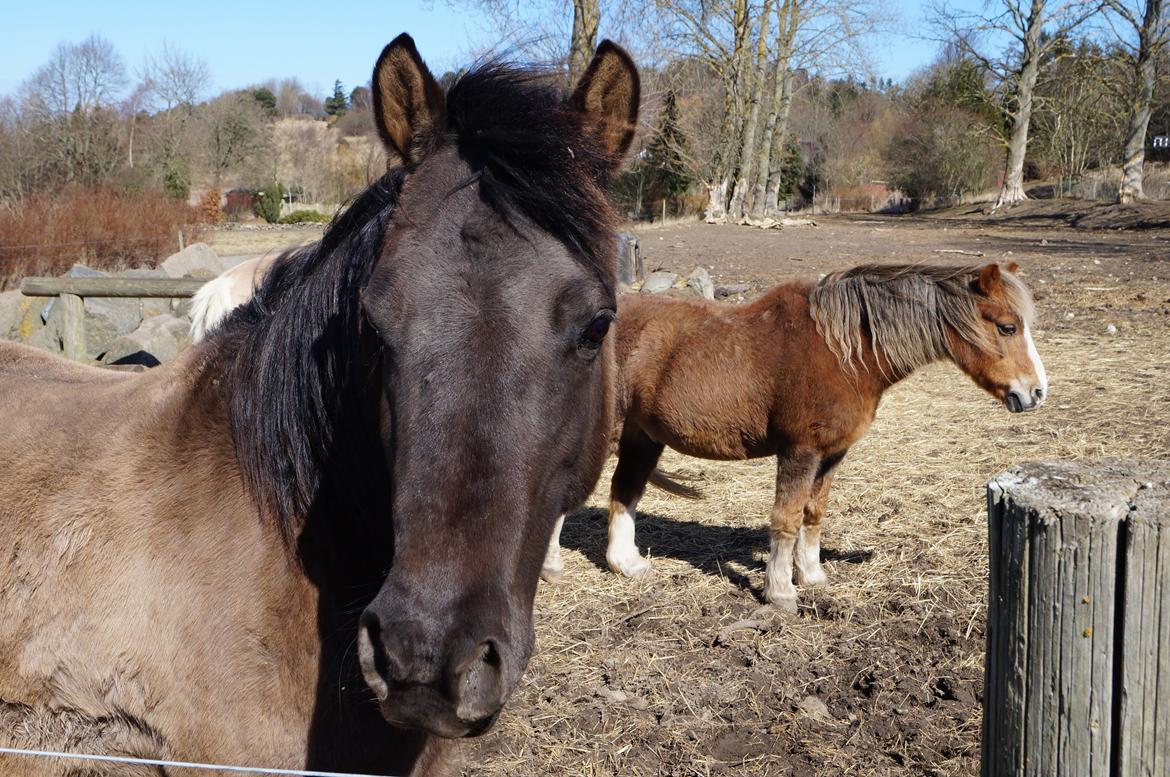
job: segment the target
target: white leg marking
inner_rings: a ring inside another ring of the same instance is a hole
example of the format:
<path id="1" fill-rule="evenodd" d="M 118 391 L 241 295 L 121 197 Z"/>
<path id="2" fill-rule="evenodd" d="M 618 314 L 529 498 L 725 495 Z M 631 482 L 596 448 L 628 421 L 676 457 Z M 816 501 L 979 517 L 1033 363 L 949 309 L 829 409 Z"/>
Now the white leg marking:
<path id="1" fill-rule="evenodd" d="M 651 563 L 639 554 L 635 541 L 634 522 L 637 500 L 627 506 L 615 501 L 610 504 L 609 541 L 607 552 L 607 562 L 613 572 L 632 578 L 643 578 L 651 573 Z"/>
<path id="2" fill-rule="evenodd" d="M 1027 347 L 1027 351 L 1030 358 L 1040 386 L 1046 399 L 1048 394 L 1048 382 L 1046 372 L 1044 366 L 1036 348 L 1029 328 L 1025 323 L 1024 328 L 1024 335 Z"/>
<path id="3" fill-rule="evenodd" d="M 548 582 L 558 582 L 563 576 L 564 569 L 559 539 L 566 515 L 561 515 L 556 523 L 549 543 L 541 574 L 542 579 Z"/>
<path id="4" fill-rule="evenodd" d="M 813 526 L 802 526 L 797 539 L 796 550 L 796 581 L 803 586 L 819 586 L 827 583 L 827 577 L 820 562 L 820 540 L 821 528 L 819 524 Z"/>
<path id="5" fill-rule="evenodd" d="M 765 599 L 771 604 L 784 611 L 797 612 L 795 587 L 793 583 L 793 552 L 796 538 L 777 540 L 774 536 L 771 541 L 771 554 L 766 567 Z"/>

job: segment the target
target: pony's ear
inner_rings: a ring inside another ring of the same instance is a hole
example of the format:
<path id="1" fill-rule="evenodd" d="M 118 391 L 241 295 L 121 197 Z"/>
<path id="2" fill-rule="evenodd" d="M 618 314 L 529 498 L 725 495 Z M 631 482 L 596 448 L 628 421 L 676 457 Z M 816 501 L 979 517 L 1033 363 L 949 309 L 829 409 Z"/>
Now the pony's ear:
<path id="1" fill-rule="evenodd" d="M 990 296 L 1001 287 L 1001 271 L 997 263 L 991 263 L 981 268 L 978 278 L 978 285 L 979 289 L 984 296 Z"/>
<path id="2" fill-rule="evenodd" d="M 422 60 L 411 37 L 405 32 L 393 40 L 382 52 L 375 67 L 372 80 L 373 112 L 378 132 L 392 158 L 396 156 L 407 169 L 416 166 L 437 145 L 445 120 L 445 100 L 443 91 Z"/>
<path id="3" fill-rule="evenodd" d="M 1011 261 L 1005 268 L 1007 272 L 1013 275 L 1017 274 L 1019 270 L 1019 265 L 1015 261 Z"/>
<path id="4" fill-rule="evenodd" d="M 611 156 L 614 167 L 619 166 L 634 138 L 640 101 L 640 81 L 635 64 L 626 52 L 612 41 L 604 40 L 598 47 L 592 60 L 576 86 L 571 99 L 573 106 L 586 115 L 586 120 L 598 133 L 606 150 Z"/>

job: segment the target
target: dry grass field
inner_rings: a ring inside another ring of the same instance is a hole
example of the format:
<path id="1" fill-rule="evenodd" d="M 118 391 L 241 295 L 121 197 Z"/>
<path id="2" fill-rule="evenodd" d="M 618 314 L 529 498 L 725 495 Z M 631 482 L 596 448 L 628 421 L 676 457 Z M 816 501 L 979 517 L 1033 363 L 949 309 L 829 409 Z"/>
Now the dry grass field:
<path id="1" fill-rule="evenodd" d="M 637 541 L 655 560 L 655 576 L 648 582 L 627 582 L 604 569 L 606 479 L 564 529 L 566 576 L 559 585 L 541 585 L 536 602 L 537 655 L 493 732 L 466 745 L 469 776 L 540 775 L 801 775 L 973 775 L 978 773 L 987 561 L 984 485 L 994 474 L 1016 463 L 1037 459 L 1112 456 L 1170 457 L 1170 232 L 1077 231 L 1047 221 L 842 217 L 818 220 L 820 226 L 774 231 L 693 224 L 639 231 L 649 265 L 687 274 L 697 263 L 709 267 L 717 283 L 749 282 L 754 294 L 769 284 L 866 261 L 964 262 L 1015 259 L 1036 294 L 1041 317 L 1036 340 L 1050 377 L 1051 399 L 1037 414 L 1011 415 L 948 363 L 927 368 L 888 392 L 871 433 L 852 449 L 833 488 L 824 539 L 828 588 L 802 592 L 800 615 L 784 617 L 760 610 L 775 462 L 719 463 L 666 454 L 663 467 L 696 478 L 707 498 L 694 503 L 651 490 L 640 504 Z M 983 258 L 937 251 L 983 252 Z"/>

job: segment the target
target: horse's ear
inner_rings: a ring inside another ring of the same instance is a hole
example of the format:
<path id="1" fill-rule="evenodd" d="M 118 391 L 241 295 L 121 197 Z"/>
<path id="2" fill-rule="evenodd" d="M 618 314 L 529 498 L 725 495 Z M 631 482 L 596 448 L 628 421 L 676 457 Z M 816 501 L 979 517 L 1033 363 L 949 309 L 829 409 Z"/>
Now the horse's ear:
<path id="1" fill-rule="evenodd" d="M 981 268 L 978 279 L 978 286 L 983 295 L 990 296 L 1001 287 L 1001 272 L 998 263 L 991 263 Z"/>
<path id="2" fill-rule="evenodd" d="M 592 60 L 576 86 L 571 99 L 574 106 L 586 115 L 588 124 L 593 125 L 598 132 L 604 146 L 611 156 L 615 167 L 619 166 L 634 138 L 640 101 L 640 80 L 634 62 L 623 49 L 611 41 L 605 39 L 598 47 Z"/>
<path id="3" fill-rule="evenodd" d="M 382 52 L 375 67 L 372 80 L 373 112 L 378 132 L 391 155 L 408 168 L 416 166 L 436 145 L 445 122 L 445 100 L 443 91 L 422 60 L 411 37 L 404 32 L 393 40 Z"/>
<path id="4" fill-rule="evenodd" d="M 1013 275 L 1017 274 L 1019 270 L 1019 265 L 1014 260 L 1008 263 L 1007 268 L 1005 268 L 1007 272 Z"/>

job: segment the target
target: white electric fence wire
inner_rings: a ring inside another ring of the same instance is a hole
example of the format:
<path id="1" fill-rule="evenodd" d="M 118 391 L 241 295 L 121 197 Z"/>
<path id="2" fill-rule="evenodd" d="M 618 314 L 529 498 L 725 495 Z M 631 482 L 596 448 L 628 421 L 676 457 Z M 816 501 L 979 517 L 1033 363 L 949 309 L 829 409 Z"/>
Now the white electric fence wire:
<path id="1" fill-rule="evenodd" d="M 0 754 L 18 755 L 22 756 L 59 758 L 84 761 L 118 763 L 171 768 L 181 768 L 239 773 L 244 774 L 277 775 L 296 777 L 378 777 L 375 775 L 323 771 L 277 769 L 165 760 L 62 752 L 0 747 Z"/>

